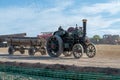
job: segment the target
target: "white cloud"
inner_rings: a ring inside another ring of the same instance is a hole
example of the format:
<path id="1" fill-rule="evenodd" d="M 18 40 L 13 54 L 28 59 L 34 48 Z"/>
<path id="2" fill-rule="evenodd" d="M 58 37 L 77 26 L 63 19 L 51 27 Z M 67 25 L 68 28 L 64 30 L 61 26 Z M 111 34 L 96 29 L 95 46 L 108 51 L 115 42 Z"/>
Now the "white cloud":
<path id="1" fill-rule="evenodd" d="M 108 28 L 113 24 L 117 22 L 120 22 L 120 18 L 119 17 L 115 18 L 114 17 L 108 18 L 104 17 L 102 14 L 104 11 L 109 13 L 112 15 L 118 14 L 120 10 L 119 8 L 120 6 L 119 4 L 115 2 L 101 3 L 94 4 L 85 6 L 81 6 L 79 10 L 79 8 L 74 8 L 70 9 L 68 13 L 72 13 L 72 15 L 66 15 L 64 14 L 64 10 L 66 10 L 68 8 L 73 6 L 74 2 L 73 0 L 65 0 L 65 2 L 57 0 L 56 1 L 54 4 L 56 3 L 57 4 L 53 7 L 47 8 L 42 8 L 36 7 L 38 8 L 30 7 L 33 5 L 26 7 L 16 7 L 4 8 L 0 8 L 0 24 L 1 28 L 0 32 L 1 34 L 8 33 L 26 32 L 28 33 L 28 36 L 35 36 L 41 32 L 48 31 L 53 31 L 57 30 L 58 26 L 62 25 L 66 30 L 68 27 L 69 26 L 73 26 L 76 24 L 81 25 L 82 27 L 82 23 L 81 19 L 85 18 L 88 19 L 88 23 L 87 27 L 88 35 L 91 36 L 98 33 L 103 35 L 104 31 L 112 33 L 115 33 L 116 30 L 107 30 L 109 31 L 104 30 L 104 28 Z M 92 14 L 92 16 L 89 16 L 89 14 Z M 119 31 L 118 29 L 117 34 Z M 93 15 L 96 14 L 98 15 Z M 102 28 L 102 32 L 101 30 Z"/>
<path id="2" fill-rule="evenodd" d="M 15 21 L 19 19 L 19 20 L 24 19 L 30 19 L 34 17 L 34 11 L 33 11 L 29 8 L 6 8 L 4 9 L 0 9 L 0 22 L 11 22 Z"/>
<path id="3" fill-rule="evenodd" d="M 111 29 L 106 29 L 108 30 L 101 30 L 101 32 L 105 34 L 109 34 L 120 35 L 120 29 L 115 30 Z"/>
<path id="4" fill-rule="evenodd" d="M 64 10 L 67 6 L 71 5 L 71 4 L 70 0 L 69 2 L 65 1 L 63 4 L 63 1 L 61 6 L 59 1 L 59 4 L 54 7 L 45 9 L 44 8 L 42 9 L 32 7 L 32 5 L 27 7 L 16 7 L 4 8 L 0 8 L 0 18 L 1 30 L 0 32 L 1 34 L 15 32 L 13 33 L 21 32 L 23 32 L 21 31 L 26 32 L 30 35 L 36 35 L 40 33 L 42 31 L 43 33 L 43 29 L 45 31 L 49 31 L 56 30 L 56 29 L 60 24 L 64 24 L 63 21 L 67 22 L 66 21 L 65 18 L 62 14 L 62 10 Z"/>
<path id="5" fill-rule="evenodd" d="M 113 24 L 117 22 L 120 22 L 120 18 L 104 18 L 101 16 L 97 16 L 93 17 L 88 17 L 89 25 L 90 26 L 92 27 L 90 28 L 98 28 L 96 29 L 103 28 L 108 28 Z"/>
<path id="6" fill-rule="evenodd" d="M 113 25 L 113 23 L 115 27 L 116 26 L 115 23 L 120 23 L 120 16 L 118 15 L 120 12 L 120 2 L 117 2 L 113 1 L 115 2 L 111 1 L 113 2 L 103 3 L 98 3 L 90 5 L 85 6 L 87 5 L 81 7 L 80 9 L 74 9 L 72 12 L 75 14 L 80 14 L 86 18 L 88 19 L 88 25 L 87 32 L 88 30 L 88 35 L 91 36 L 95 34 L 103 35 L 104 34 L 108 34 L 106 33 L 111 34 L 119 34 L 120 36 L 120 30 L 118 29 L 110 29 Z"/>
<path id="7" fill-rule="evenodd" d="M 107 3 L 99 3 L 88 6 L 84 6 L 81 10 L 83 13 L 90 14 L 94 14 L 105 13 L 106 12 L 112 15 L 117 14 L 119 11 L 120 13 L 120 2 L 109 2 Z"/>

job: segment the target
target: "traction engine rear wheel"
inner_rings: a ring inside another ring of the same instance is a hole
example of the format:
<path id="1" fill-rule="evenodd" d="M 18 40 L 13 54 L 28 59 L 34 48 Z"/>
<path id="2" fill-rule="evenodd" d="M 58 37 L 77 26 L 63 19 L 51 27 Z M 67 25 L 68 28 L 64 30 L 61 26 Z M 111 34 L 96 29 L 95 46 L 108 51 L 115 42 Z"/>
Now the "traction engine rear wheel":
<path id="1" fill-rule="evenodd" d="M 86 55 L 90 58 L 93 58 L 96 54 L 96 48 L 94 44 L 90 43 L 89 45 L 88 43 Z"/>
<path id="2" fill-rule="evenodd" d="M 78 59 L 82 57 L 83 53 L 83 48 L 81 44 L 75 44 L 72 49 L 73 55 L 76 59 Z"/>
<path id="3" fill-rule="evenodd" d="M 62 54 L 63 50 L 63 46 L 61 45 L 63 45 L 63 41 L 62 41 L 61 37 L 60 37 L 56 35 L 49 37 L 49 39 L 47 41 L 47 48 L 46 46 L 48 54 L 48 55 L 52 57 L 58 57 Z"/>

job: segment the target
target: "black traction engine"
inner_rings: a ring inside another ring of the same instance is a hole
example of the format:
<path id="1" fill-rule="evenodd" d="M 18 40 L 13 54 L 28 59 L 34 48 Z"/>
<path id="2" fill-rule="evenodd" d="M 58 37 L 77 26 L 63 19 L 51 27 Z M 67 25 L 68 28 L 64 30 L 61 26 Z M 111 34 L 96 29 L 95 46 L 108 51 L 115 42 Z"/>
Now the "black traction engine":
<path id="1" fill-rule="evenodd" d="M 54 35 L 48 38 L 46 46 L 47 50 L 49 56 L 54 57 L 59 57 L 62 53 L 65 56 L 69 56 L 73 54 L 73 56 L 77 59 L 78 59 L 84 54 L 82 53 L 86 53 L 86 55 L 90 58 L 94 57 L 96 53 L 96 49 L 93 43 L 91 43 L 89 39 L 86 36 L 86 24 L 87 20 L 85 19 L 81 20 L 83 21 L 83 27 L 78 27 L 76 26 L 75 28 L 73 27 L 68 28 L 68 30 L 61 29 L 63 28 L 60 26 L 57 31 L 56 31 L 52 34 Z"/>

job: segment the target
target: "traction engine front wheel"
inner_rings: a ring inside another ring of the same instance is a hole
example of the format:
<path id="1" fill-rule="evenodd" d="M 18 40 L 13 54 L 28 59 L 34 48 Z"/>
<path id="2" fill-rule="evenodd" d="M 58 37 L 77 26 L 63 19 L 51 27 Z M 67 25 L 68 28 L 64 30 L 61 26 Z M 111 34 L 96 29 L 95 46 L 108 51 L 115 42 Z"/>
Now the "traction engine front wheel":
<path id="1" fill-rule="evenodd" d="M 87 50 L 86 54 L 89 58 L 93 58 L 96 54 L 96 48 L 94 44 L 91 43 L 87 45 Z"/>
<path id="2" fill-rule="evenodd" d="M 75 44 L 72 49 L 73 55 L 76 59 L 78 59 L 82 57 L 83 53 L 83 48 L 81 44 Z"/>

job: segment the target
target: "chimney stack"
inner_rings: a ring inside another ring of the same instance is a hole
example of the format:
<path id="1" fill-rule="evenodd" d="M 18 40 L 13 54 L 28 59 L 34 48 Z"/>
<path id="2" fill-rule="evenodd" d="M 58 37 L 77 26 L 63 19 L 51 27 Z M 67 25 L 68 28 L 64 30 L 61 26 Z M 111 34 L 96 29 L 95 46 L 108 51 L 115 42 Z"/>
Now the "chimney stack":
<path id="1" fill-rule="evenodd" d="M 86 29 L 87 19 L 83 19 L 82 22 L 83 20 L 83 37 L 85 40 L 86 34 Z"/>

